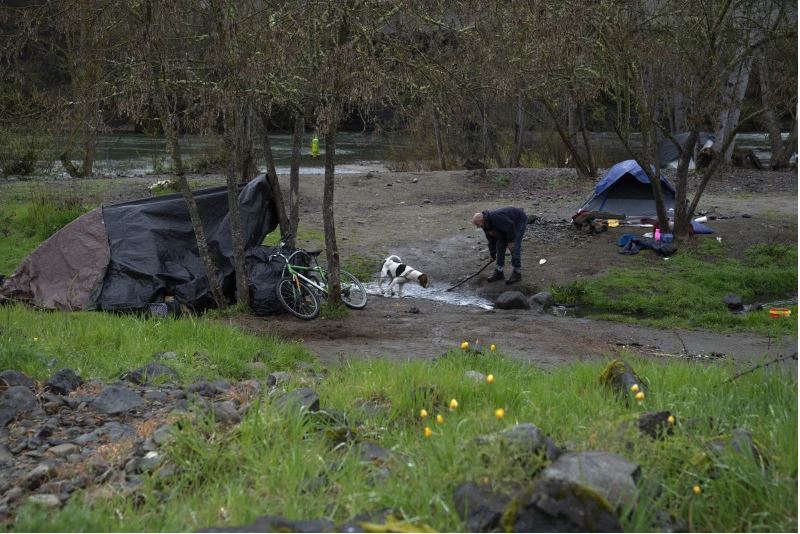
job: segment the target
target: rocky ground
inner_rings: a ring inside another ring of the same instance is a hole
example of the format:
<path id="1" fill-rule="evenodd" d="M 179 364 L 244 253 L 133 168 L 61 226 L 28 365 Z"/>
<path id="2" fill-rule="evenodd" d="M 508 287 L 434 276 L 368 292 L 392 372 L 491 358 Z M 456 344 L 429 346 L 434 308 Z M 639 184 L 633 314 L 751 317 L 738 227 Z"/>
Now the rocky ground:
<path id="1" fill-rule="evenodd" d="M 166 461 L 162 449 L 179 430 L 181 421 L 210 415 L 219 425 L 228 426 L 241 422 L 244 413 L 264 395 L 276 395 L 278 405 L 319 409 L 319 399 L 311 389 L 299 389 L 287 394 L 282 385 L 289 380 L 289 374 L 278 372 L 267 375 L 263 368 L 253 369 L 267 379 L 231 383 L 223 380 L 198 382 L 183 386 L 178 383 L 177 374 L 168 364 L 173 352 L 155 354 L 153 363 L 125 374 L 115 384 L 94 380 L 85 381 L 70 369 L 58 370 L 46 383 L 38 383 L 16 370 L 0 371 L 0 523 L 10 520 L 21 503 L 33 501 L 50 508 L 60 507 L 77 491 L 85 490 L 88 501 L 116 496 L 135 496 L 142 485 L 142 473 L 154 473 L 156 477 L 167 479 L 175 474 L 178 467 Z M 301 375 L 311 384 L 320 378 L 309 371 Z"/>
<path id="2" fill-rule="evenodd" d="M 19 507 L 28 502 L 57 510 L 78 493 L 89 503 L 116 497 L 143 499 L 143 478 L 152 475 L 165 484 L 180 473 L 180 466 L 171 462 L 164 449 L 180 433 L 182 425 L 199 417 L 212 417 L 222 432 L 240 423 L 247 411 L 259 409 L 266 400 L 272 409 L 300 411 L 312 419 L 319 434 L 308 439 L 329 439 L 341 435 L 336 442 L 354 448 L 376 482 L 388 475 L 398 454 L 348 431 L 361 425 L 334 410 L 326 410 L 313 387 L 326 378 L 307 367 L 268 374 L 262 363 L 251 371 L 266 378 L 232 383 L 220 380 L 180 385 L 177 374 L 169 365 L 171 352 L 155 354 L 153 363 L 125 374 L 113 384 L 83 379 L 67 368 L 56 371 L 46 383 L 37 383 L 14 369 L 0 372 L 0 523 L 11 523 Z M 570 444 L 557 444 L 532 423 L 520 423 L 464 444 L 488 459 L 497 455 L 526 472 L 536 472 L 535 482 L 509 480 L 499 487 L 478 481 L 466 481 L 456 487 L 451 500 L 468 531 L 485 532 L 503 529 L 517 531 L 622 531 L 618 514 L 635 503 L 640 466 L 610 452 L 570 450 Z M 406 524 L 398 511 L 378 510 L 337 525 L 326 519 L 296 521 L 266 515 L 247 525 L 217 527 L 209 525 L 205 532 L 275 531 L 336 532 L 412 531 L 425 525 Z M 670 412 L 643 412 L 631 422 L 642 436 L 663 440 L 671 434 L 675 420 Z M 731 434 L 707 441 L 708 450 L 720 451 L 730 448 L 748 457 L 762 457 L 748 429 L 737 428 Z M 617 371 L 602 374 L 605 386 L 627 397 L 630 383 L 644 383 L 628 365 L 618 362 Z M 685 530 L 685 525 L 665 512 L 658 517 L 666 531 Z M 361 399 L 359 408 L 367 412 L 385 409 L 382 405 Z M 486 381 L 486 377 L 477 371 L 466 371 L 465 380 Z M 292 381 L 303 386 L 286 392 L 285 386 Z M 693 422 L 685 421 L 685 429 L 691 430 Z"/>

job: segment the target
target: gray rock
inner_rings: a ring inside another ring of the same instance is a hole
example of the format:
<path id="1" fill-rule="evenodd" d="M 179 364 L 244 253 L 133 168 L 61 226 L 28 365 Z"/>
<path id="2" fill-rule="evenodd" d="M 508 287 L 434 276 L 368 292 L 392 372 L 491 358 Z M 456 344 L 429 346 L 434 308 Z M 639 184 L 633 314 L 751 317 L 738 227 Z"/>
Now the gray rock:
<path id="1" fill-rule="evenodd" d="M 260 361 L 253 361 L 247 363 L 247 367 L 251 375 L 259 375 L 263 376 L 267 371 L 267 367 L 265 363 Z"/>
<path id="2" fill-rule="evenodd" d="M 549 292 L 539 292 L 528 299 L 531 309 L 535 310 L 538 313 L 545 313 L 552 309 L 555 304 L 555 302 L 552 296 Z"/>
<path id="3" fill-rule="evenodd" d="M 35 387 L 35 382 L 24 374 L 15 370 L 5 370 L 0 373 L 0 384 L 2 384 L 6 387 L 23 386 L 32 389 Z"/>
<path id="4" fill-rule="evenodd" d="M 149 385 L 155 383 L 160 384 L 177 382 L 180 378 L 178 373 L 170 367 L 159 363 L 150 363 L 145 366 L 140 368 L 123 374 L 122 379 L 138 385 Z"/>
<path id="5" fill-rule="evenodd" d="M 369 399 L 357 398 L 353 402 L 355 409 L 359 410 L 367 417 L 373 417 L 385 414 L 389 412 L 389 406 L 385 404 L 382 404 L 377 401 Z"/>
<path id="6" fill-rule="evenodd" d="M 589 451 L 564 454 L 543 471 L 540 478 L 544 480 L 562 480 L 583 486 L 602 496 L 613 508 L 617 509 L 633 504 L 636 498 L 636 482 L 640 473 L 640 467 L 618 455 L 601 451 Z"/>
<path id="7" fill-rule="evenodd" d="M 45 385 L 45 389 L 61 395 L 67 395 L 82 385 L 83 381 L 81 377 L 76 374 L 72 369 L 61 369 L 54 374 L 47 382 Z"/>
<path id="8" fill-rule="evenodd" d="M 4 443 L 0 442 L 0 465 L 13 463 L 14 459 L 13 455 Z"/>
<path id="9" fill-rule="evenodd" d="M 162 446 L 174 441 L 175 438 L 176 428 L 174 425 L 168 424 L 169 425 L 164 425 L 156 429 L 151 437 L 155 444 Z"/>
<path id="10" fill-rule="evenodd" d="M 145 454 L 145 456 L 140 459 L 137 465 L 137 471 L 141 473 L 145 473 L 150 472 L 154 470 L 162 463 L 163 459 L 162 455 L 156 451 L 152 451 Z"/>
<path id="11" fill-rule="evenodd" d="M 318 394 L 313 390 L 309 388 L 300 388 L 284 394 L 275 401 L 275 405 L 281 409 L 297 410 L 303 412 L 317 412 L 320 408 L 320 400 Z"/>
<path id="12" fill-rule="evenodd" d="M 45 413 L 39 405 L 38 398 L 31 390 L 24 386 L 14 386 L 5 390 L 0 396 L 0 427 L 3 427 L 13 420 L 22 417 L 41 417 Z"/>
<path id="13" fill-rule="evenodd" d="M 374 442 L 369 441 L 365 441 L 355 445 L 361 462 L 376 464 L 383 464 L 387 462 L 392 458 L 392 452 Z"/>
<path id="14" fill-rule="evenodd" d="M 464 522 L 468 532 L 490 532 L 497 529 L 504 511 L 510 502 L 511 498 L 492 491 L 490 486 L 479 486 L 469 481 L 460 485 L 455 489 L 453 499 L 455 511 Z"/>
<path id="15" fill-rule="evenodd" d="M 230 383 L 224 380 L 218 380 L 214 381 L 203 381 L 193 384 L 188 387 L 189 392 L 198 394 L 207 397 L 213 397 L 222 394 L 231 389 Z"/>
<path id="16" fill-rule="evenodd" d="M 25 493 L 24 489 L 18 486 L 13 486 L 5 492 L 4 499 L 8 502 L 12 502 L 17 500 L 22 497 Z"/>
<path id="17" fill-rule="evenodd" d="M 61 502 L 58 496 L 51 494 L 36 494 L 28 497 L 28 502 L 32 503 L 36 505 L 43 506 L 47 508 L 56 508 L 60 506 Z"/>
<path id="18" fill-rule="evenodd" d="M 144 393 L 143 396 L 145 400 L 152 402 L 166 403 L 169 399 L 169 395 L 165 392 L 161 390 L 149 390 Z"/>
<path id="19" fill-rule="evenodd" d="M 743 302 L 741 297 L 735 294 L 726 294 L 723 299 L 723 303 L 727 306 L 730 311 L 740 311 L 744 308 Z"/>
<path id="20" fill-rule="evenodd" d="M 524 494 L 516 499 L 516 503 L 508 508 L 507 514 L 503 519 L 504 527 L 512 529 L 516 532 L 623 532 L 620 522 L 609 503 L 599 494 L 571 481 L 556 479 L 544 479 L 537 482 L 532 493 L 528 499 Z"/>
<path id="21" fill-rule="evenodd" d="M 235 404 L 231 401 L 215 402 L 210 408 L 213 412 L 215 421 L 221 424 L 230 425 L 240 423 L 242 419 L 236 408 Z"/>
<path id="22" fill-rule="evenodd" d="M 82 435 L 71 441 L 82 446 L 89 444 L 103 437 L 111 442 L 116 442 L 125 439 L 134 438 L 137 434 L 133 427 L 114 421 L 109 421 L 101 427 L 90 432 Z"/>
<path id="23" fill-rule="evenodd" d="M 72 443 L 62 443 L 64 444 L 57 445 L 47 450 L 47 453 L 55 457 L 62 458 L 78 452 L 81 448 L 79 446 Z"/>
<path id="24" fill-rule="evenodd" d="M 516 291 L 505 291 L 498 296 L 495 302 L 495 307 L 499 309 L 509 310 L 514 309 L 530 309 L 530 305 L 522 292 Z"/>
<path id="25" fill-rule="evenodd" d="M 153 354 L 153 360 L 174 360 L 178 358 L 177 352 L 171 351 L 165 351 L 163 352 L 158 352 Z"/>
<path id="26" fill-rule="evenodd" d="M 291 520 L 277 516 L 260 516 L 252 523 L 244 525 L 228 527 L 210 527 L 206 529 L 199 530 L 198 532 L 289 532 L 308 533 L 335 532 L 335 526 L 331 521 L 325 520 Z"/>
<path id="27" fill-rule="evenodd" d="M 671 415 L 669 411 L 661 411 L 659 412 L 646 412 L 641 414 L 638 419 L 637 424 L 639 430 L 653 438 L 663 438 L 665 434 L 672 434 L 673 430 L 669 425 L 667 419 Z"/>
<path id="28" fill-rule="evenodd" d="M 92 407 L 101 412 L 110 415 L 125 413 L 145 405 L 145 402 L 139 394 L 129 388 L 118 386 L 107 386 L 92 402 Z"/>
<path id="29" fill-rule="evenodd" d="M 550 462 L 560 457 L 561 451 L 547 435 L 535 425 L 530 423 L 521 423 L 513 426 L 496 433 L 478 437 L 475 441 L 479 445 L 499 444 L 507 455 L 522 458 L 532 455 L 544 455 Z"/>
<path id="30" fill-rule="evenodd" d="M 267 376 L 267 385 L 270 387 L 274 387 L 281 384 L 285 384 L 291 382 L 292 376 L 290 373 L 282 371 L 278 371 L 271 373 Z"/>
<path id="31" fill-rule="evenodd" d="M 464 378 L 477 382 L 481 383 L 485 382 L 486 378 L 484 374 L 474 370 L 469 370 L 464 373 Z"/>
<path id="32" fill-rule="evenodd" d="M 23 479 L 25 486 L 29 489 L 36 489 L 43 483 L 52 476 L 54 471 L 52 466 L 47 463 L 41 463 L 25 475 Z"/>
<path id="33" fill-rule="evenodd" d="M 748 429 L 739 427 L 735 429 L 728 435 L 719 436 L 711 439 L 707 442 L 709 447 L 713 451 L 717 453 L 723 453 L 726 449 L 730 449 L 741 455 L 749 456 L 759 461 L 766 461 L 766 457 L 757 446 L 752 436 L 752 434 Z"/>

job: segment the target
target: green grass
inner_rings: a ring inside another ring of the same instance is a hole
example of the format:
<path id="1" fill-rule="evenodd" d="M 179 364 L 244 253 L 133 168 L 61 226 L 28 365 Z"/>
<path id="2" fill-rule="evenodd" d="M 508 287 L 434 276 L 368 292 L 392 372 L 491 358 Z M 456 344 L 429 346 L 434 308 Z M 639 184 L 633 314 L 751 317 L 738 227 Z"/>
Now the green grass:
<path id="1" fill-rule="evenodd" d="M 604 362 L 576 363 L 547 372 L 508 358 L 453 351 L 434 362 L 351 362 L 333 370 L 318 386 L 323 408 L 338 414 L 338 423 L 320 425 L 319 419 L 287 414 L 276 409 L 269 397 L 238 426 L 225 430 L 204 419 L 187 425 L 167 455 L 182 470 L 169 482 L 148 478 L 140 500 L 117 498 L 89 503 L 75 497 L 62 511 L 50 512 L 29 506 L 18 514 L 14 531 L 190 531 L 221 524 L 230 526 L 250 522 L 260 515 L 276 514 L 295 519 L 329 518 L 338 523 L 361 513 L 386 508 L 401 511 L 407 519 L 445 531 L 464 531 L 464 526 L 453 510 L 452 490 L 464 480 L 487 481 L 501 489 L 512 480 L 529 480 L 546 463 L 539 457 L 519 457 L 500 449 L 477 447 L 472 438 L 506 428 L 517 422 L 532 422 L 573 450 L 608 450 L 642 465 L 639 504 L 621 519 L 627 531 L 659 531 L 658 512 L 667 512 L 686 528 L 703 531 L 795 531 L 797 527 L 797 383 L 777 373 L 758 371 L 726 384 L 734 368 L 630 359 L 638 374 L 649 382 L 651 392 L 642 404 L 623 402 L 604 390 L 597 381 Z M 713 455 L 704 442 L 738 427 L 749 428 L 767 460 L 766 466 L 731 451 Z M 639 434 L 633 421 L 645 410 L 670 410 L 678 420 L 674 435 L 658 441 Z M 358 440 L 373 440 L 396 454 L 386 475 L 373 465 L 361 464 L 351 443 L 340 439 L 347 431 Z M 477 383 L 462 377 L 470 369 L 496 375 L 495 384 Z M 371 416 L 356 406 L 355 398 L 372 399 L 386 408 Z M 458 399 L 459 409 L 453 413 L 444 406 L 452 398 Z M 498 421 L 493 414 L 496 407 L 506 408 L 506 418 Z M 445 415 L 443 426 L 430 420 L 437 412 Z M 418 417 L 421 407 L 432 413 L 425 422 Z M 422 435 L 426 423 L 435 431 L 430 439 Z M 694 484 L 702 486 L 702 495 L 691 493 Z M 415 391 L 431 391 L 429 396 L 416 395 Z"/>
<path id="2" fill-rule="evenodd" d="M 269 371 L 290 368 L 297 361 L 311 361 L 311 356 L 298 344 L 284 343 L 275 339 L 253 336 L 211 318 L 154 319 L 129 315 L 119 316 L 90 312 L 67 313 L 36 311 L 22 305 L 0 306 L 0 369 L 16 368 L 38 379 L 47 378 L 54 370 L 69 367 L 82 376 L 91 376 L 109 380 L 117 378 L 123 373 L 153 361 L 153 354 L 160 352 L 174 352 L 176 357 L 168 362 L 186 380 L 200 377 L 238 379 L 248 375 L 248 363 L 258 361 L 265 363 Z"/>
<path id="3" fill-rule="evenodd" d="M 706 328 L 723 331 L 745 331 L 776 335 L 797 335 L 797 305 L 791 306 L 792 316 L 787 319 L 772 319 L 766 309 L 745 314 L 732 314 L 723 302 L 724 295 L 731 293 L 740 295 L 745 303 L 760 302 L 785 298 L 797 292 L 797 247 L 766 243 L 749 248 L 743 261 L 727 258 L 724 245 L 714 240 L 702 240 L 695 250 L 687 247 L 661 265 L 610 269 L 604 276 L 578 280 L 566 286 L 554 288 L 554 297 L 558 302 L 578 305 L 588 310 L 591 316 L 608 319 L 639 322 L 658 327 Z"/>
<path id="4" fill-rule="evenodd" d="M 0 235 L 2 242 L 0 249 L 0 273 L 11 274 L 23 259 L 41 243 L 61 228 L 89 210 L 91 206 L 84 202 L 72 191 L 55 191 L 42 182 L 24 184 L 17 188 L 5 187 L 3 191 L 9 193 L 0 203 Z"/>

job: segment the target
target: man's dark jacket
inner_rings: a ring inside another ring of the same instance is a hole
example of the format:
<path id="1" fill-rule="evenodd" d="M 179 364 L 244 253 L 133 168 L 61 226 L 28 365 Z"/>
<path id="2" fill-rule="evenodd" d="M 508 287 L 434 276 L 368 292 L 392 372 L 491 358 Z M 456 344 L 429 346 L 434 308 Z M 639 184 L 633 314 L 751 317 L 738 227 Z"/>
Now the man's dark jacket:
<path id="1" fill-rule="evenodd" d="M 507 245 L 514 243 L 519 232 L 523 231 L 528 222 L 528 218 L 525 212 L 521 209 L 513 207 L 506 207 L 493 210 L 487 210 L 482 212 L 484 222 L 483 229 L 488 241 L 488 247 L 491 257 L 495 258 L 498 251 L 498 241 L 504 250 Z"/>

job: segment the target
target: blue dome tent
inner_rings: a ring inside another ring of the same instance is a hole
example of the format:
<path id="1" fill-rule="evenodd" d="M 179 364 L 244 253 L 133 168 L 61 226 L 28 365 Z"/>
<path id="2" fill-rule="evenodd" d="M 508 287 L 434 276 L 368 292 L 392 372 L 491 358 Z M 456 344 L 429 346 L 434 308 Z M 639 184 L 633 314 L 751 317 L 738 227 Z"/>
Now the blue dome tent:
<path id="1" fill-rule="evenodd" d="M 657 214 L 655 201 L 651 188 L 649 177 L 642 167 L 634 160 L 626 160 L 616 164 L 607 171 L 603 177 L 599 180 L 590 196 L 579 209 L 577 213 L 599 211 L 623 215 L 629 220 L 635 220 L 643 217 L 656 218 Z M 675 190 L 672 184 L 663 176 L 659 175 L 663 200 L 666 210 L 674 209 L 675 203 Z"/>

